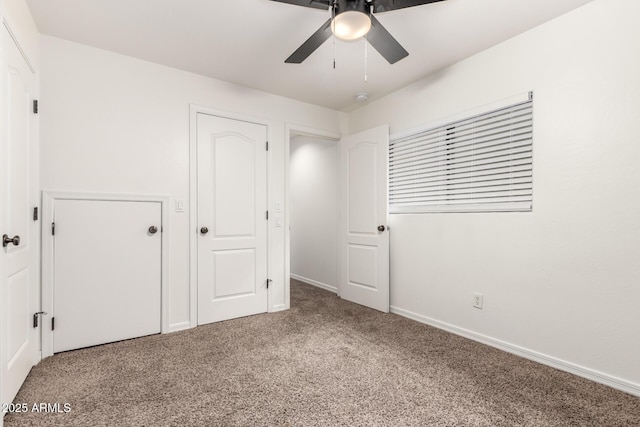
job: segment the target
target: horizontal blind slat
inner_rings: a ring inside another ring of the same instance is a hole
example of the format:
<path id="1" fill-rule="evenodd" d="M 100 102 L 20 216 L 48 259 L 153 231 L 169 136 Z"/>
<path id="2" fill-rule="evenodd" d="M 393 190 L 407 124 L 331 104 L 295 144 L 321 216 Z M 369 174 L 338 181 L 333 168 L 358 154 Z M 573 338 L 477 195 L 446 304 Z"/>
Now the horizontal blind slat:
<path id="1" fill-rule="evenodd" d="M 522 150 L 512 154 L 508 153 L 491 158 L 474 160 L 472 159 L 462 159 L 459 161 L 440 161 L 429 165 L 429 168 L 412 167 L 402 168 L 404 169 L 392 172 L 394 176 L 400 177 L 417 174 L 424 170 L 428 170 L 428 172 L 448 171 L 452 171 L 464 170 L 469 168 L 493 165 L 501 165 L 508 164 L 512 162 L 515 164 L 519 161 L 526 160 L 530 161 L 532 157 L 531 148 L 526 151 Z"/>
<path id="2" fill-rule="evenodd" d="M 484 199 L 491 197 L 504 197 L 527 196 L 532 194 L 532 188 L 512 189 L 494 189 L 496 188 L 485 191 L 479 191 L 469 192 L 467 189 L 454 191 L 444 190 L 437 192 L 425 193 L 418 195 L 408 195 L 404 197 L 395 197 L 391 200 L 402 202 L 403 201 L 411 201 L 415 202 L 420 201 L 453 200 L 469 199 L 467 200 Z"/>
<path id="3" fill-rule="evenodd" d="M 506 202 L 492 201 L 485 203 L 476 200 L 473 204 L 458 203 L 454 203 L 446 205 L 437 204 L 427 205 L 394 205 L 390 207 L 390 214 L 397 214 L 428 213 L 449 213 L 472 212 L 502 212 L 507 211 L 511 212 L 526 211 L 531 211 L 531 201 L 512 201 Z"/>
<path id="4" fill-rule="evenodd" d="M 441 180 L 450 180 L 484 178 L 494 176 L 498 177 L 510 174 L 515 177 L 522 176 L 518 174 L 526 174 L 531 175 L 531 166 L 529 160 L 526 164 L 516 165 L 507 165 L 503 167 L 493 168 L 489 167 L 484 169 L 475 169 L 471 171 L 457 171 L 453 173 L 423 174 L 418 174 L 389 180 L 390 187 L 414 183 L 418 184 L 424 182 L 429 182 Z"/>
<path id="5" fill-rule="evenodd" d="M 450 185 L 456 185 L 475 182 L 480 183 L 492 181 L 514 181 L 523 180 L 532 181 L 532 175 L 530 171 L 522 171 L 518 172 L 485 173 L 481 175 L 446 177 L 416 179 L 407 181 L 398 181 L 393 183 L 389 182 L 389 188 L 393 191 L 398 191 L 419 189 L 423 186 Z"/>
<path id="6" fill-rule="evenodd" d="M 428 165 L 436 165 L 442 163 L 449 165 L 454 165 L 463 162 L 470 162 L 516 154 L 524 152 L 531 152 L 531 145 L 529 142 L 510 146 L 505 146 L 489 147 L 478 152 L 474 150 L 457 152 L 449 155 L 437 156 L 432 156 L 411 162 L 406 162 L 398 164 L 394 163 L 389 165 L 390 171 L 404 172 L 415 169 L 422 169 Z"/>
<path id="7" fill-rule="evenodd" d="M 476 143 L 475 141 L 464 142 L 450 147 L 445 146 L 433 147 L 426 149 L 415 150 L 411 152 L 407 152 L 397 155 L 390 155 L 389 160 L 391 164 L 396 165 L 414 161 L 418 158 L 428 158 L 446 155 L 450 153 L 479 152 L 497 147 L 501 147 L 505 148 L 519 145 L 530 144 L 532 139 L 531 129 L 530 128 L 523 132 L 499 137 L 481 141 Z"/>
<path id="8" fill-rule="evenodd" d="M 465 189 L 482 189 L 490 187 L 509 186 L 517 186 L 527 184 L 530 189 L 532 182 L 531 177 L 528 177 L 514 179 L 507 177 L 506 178 L 471 181 L 466 182 L 454 183 L 443 181 L 422 185 L 418 185 L 403 189 L 401 188 L 395 188 L 393 192 L 394 196 L 400 196 L 406 194 L 421 194 L 438 189 L 447 188 L 452 190 Z"/>

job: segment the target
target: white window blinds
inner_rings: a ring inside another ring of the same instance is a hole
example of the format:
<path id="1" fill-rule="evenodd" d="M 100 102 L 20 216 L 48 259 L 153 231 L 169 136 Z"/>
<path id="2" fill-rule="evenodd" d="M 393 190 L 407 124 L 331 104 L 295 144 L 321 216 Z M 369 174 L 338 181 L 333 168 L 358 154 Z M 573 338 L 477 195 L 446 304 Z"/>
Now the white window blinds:
<path id="1" fill-rule="evenodd" d="M 526 101 L 522 102 L 391 140 L 389 156 L 389 191 L 390 213 L 505 211 L 531 211 L 532 204 L 532 96 Z"/>

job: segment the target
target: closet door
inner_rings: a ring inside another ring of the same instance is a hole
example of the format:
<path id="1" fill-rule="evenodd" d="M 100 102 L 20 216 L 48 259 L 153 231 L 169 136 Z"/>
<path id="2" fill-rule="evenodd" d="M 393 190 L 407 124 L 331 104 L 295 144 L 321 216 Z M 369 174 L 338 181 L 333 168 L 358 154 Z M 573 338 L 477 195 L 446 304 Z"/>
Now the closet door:
<path id="1" fill-rule="evenodd" d="M 161 203 L 153 202 L 89 200 L 55 200 L 54 219 L 55 228 L 54 241 L 53 338 L 54 352 L 59 352 L 153 334 L 161 332 Z"/>
<path id="2" fill-rule="evenodd" d="M 198 227 L 196 231 L 198 235 L 198 325 L 266 312 L 268 303 L 267 262 L 267 154 L 266 149 L 267 127 L 264 125 L 198 113 L 197 123 Z"/>

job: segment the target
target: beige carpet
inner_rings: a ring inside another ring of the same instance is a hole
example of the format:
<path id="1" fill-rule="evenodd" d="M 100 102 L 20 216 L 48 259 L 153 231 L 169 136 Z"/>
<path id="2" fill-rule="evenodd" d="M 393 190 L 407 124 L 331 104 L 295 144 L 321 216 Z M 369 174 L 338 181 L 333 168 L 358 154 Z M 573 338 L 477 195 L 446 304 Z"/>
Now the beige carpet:
<path id="1" fill-rule="evenodd" d="M 640 398 L 546 367 L 454 335 L 390 314 L 383 314 L 343 301 L 328 292 L 294 281 L 291 291 L 291 310 L 208 325 L 173 334 L 148 337 L 59 354 L 44 360 L 32 371 L 16 399 L 15 403 L 58 403 L 72 406 L 69 413 L 43 413 L 7 414 L 5 426 L 385 426 L 640 426 Z"/>

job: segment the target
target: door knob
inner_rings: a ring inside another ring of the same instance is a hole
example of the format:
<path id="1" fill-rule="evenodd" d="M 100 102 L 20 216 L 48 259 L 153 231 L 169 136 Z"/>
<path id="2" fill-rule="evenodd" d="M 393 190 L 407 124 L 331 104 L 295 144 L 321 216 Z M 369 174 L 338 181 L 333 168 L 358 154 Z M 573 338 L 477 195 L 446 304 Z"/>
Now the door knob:
<path id="1" fill-rule="evenodd" d="M 203 226 L 200 230 L 200 231 L 203 235 L 208 233 L 209 229 L 208 231 L 208 228 Z"/>
<path id="2" fill-rule="evenodd" d="M 385 226 L 383 225 L 379 225 L 377 228 L 379 232 L 384 232 L 385 230 Z"/>
<path id="3" fill-rule="evenodd" d="M 150 234 L 155 234 L 158 230 L 159 229 L 155 226 L 150 226 L 148 230 Z"/>
<path id="4" fill-rule="evenodd" d="M 4 234 L 3 237 L 3 244 L 2 242 L 3 247 L 7 247 L 10 243 L 14 245 L 14 246 L 18 246 L 20 243 L 20 236 L 17 235 L 12 238 L 11 238 L 6 234 Z"/>

